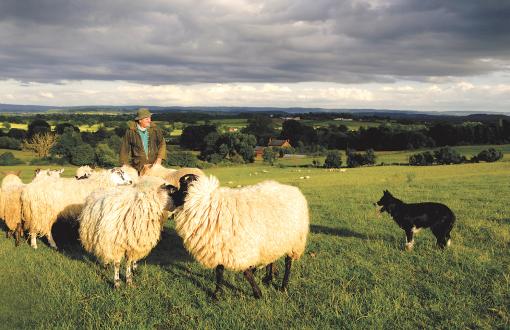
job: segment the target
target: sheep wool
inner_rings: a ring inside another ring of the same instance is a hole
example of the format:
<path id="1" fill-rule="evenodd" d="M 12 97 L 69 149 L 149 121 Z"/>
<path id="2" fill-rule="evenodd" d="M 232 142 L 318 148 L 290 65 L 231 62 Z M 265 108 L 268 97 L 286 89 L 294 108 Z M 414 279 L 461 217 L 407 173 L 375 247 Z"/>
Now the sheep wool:
<path id="1" fill-rule="evenodd" d="M 172 209 L 172 200 L 165 189 L 161 187 L 164 183 L 164 179 L 153 177 L 142 177 L 137 185 L 126 187 L 117 187 L 95 192 L 88 197 L 79 219 L 80 223 L 79 233 L 81 242 L 85 250 L 94 255 L 105 264 L 113 263 L 115 267 L 115 286 L 119 286 L 118 269 L 119 265 L 123 258 L 126 257 L 126 281 L 130 281 L 131 267 L 135 262 L 149 254 L 159 240 L 164 221 L 168 218 L 168 211 Z"/>
<path id="2" fill-rule="evenodd" d="M 180 178 L 188 174 L 193 174 L 200 177 L 201 176 L 205 176 L 205 173 L 201 170 L 197 168 L 188 168 L 184 167 L 186 168 L 181 168 L 172 172 L 171 172 L 164 177 L 165 181 L 169 184 L 173 185 L 175 187 L 179 188 L 180 183 L 179 182 Z"/>
<path id="3" fill-rule="evenodd" d="M 270 264 L 284 255 L 296 260 L 303 254 L 309 229 L 309 215 L 307 201 L 298 188 L 273 181 L 267 181 L 254 185 L 236 189 L 219 186 L 219 181 L 214 177 L 200 176 L 189 188 L 182 209 L 178 210 L 175 219 L 177 232 L 183 239 L 186 248 L 204 267 L 211 268 L 221 265 L 228 269 L 240 271 L 253 267 Z"/>
<path id="4" fill-rule="evenodd" d="M 21 223 L 21 205 L 20 198 L 21 192 L 25 185 L 19 177 L 15 174 L 10 173 L 6 175 L 2 181 L 0 197 L 0 218 L 4 220 L 7 227 L 9 231 L 14 231 L 19 223 Z"/>
<path id="5" fill-rule="evenodd" d="M 77 180 L 73 178 L 60 178 L 53 180 L 49 183 L 46 181 L 35 181 L 27 185 L 21 194 L 22 206 L 22 214 L 25 221 L 24 228 L 29 231 L 31 238 L 31 244 L 33 248 L 37 248 L 36 239 L 36 235 L 43 235 L 47 237 L 49 242 L 52 247 L 56 248 L 56 245 L 51 235 L 51 229 L 54 223 L 59 219 L 77 219 L 82 209 L 87 196 L 97 189 L 102 189 L 114 186 L 120 184 L 127 184 L 131 183 L 129 176 L 119 169 L 112 169 L 93 172 L 89 178 L 85 180 Z"/>

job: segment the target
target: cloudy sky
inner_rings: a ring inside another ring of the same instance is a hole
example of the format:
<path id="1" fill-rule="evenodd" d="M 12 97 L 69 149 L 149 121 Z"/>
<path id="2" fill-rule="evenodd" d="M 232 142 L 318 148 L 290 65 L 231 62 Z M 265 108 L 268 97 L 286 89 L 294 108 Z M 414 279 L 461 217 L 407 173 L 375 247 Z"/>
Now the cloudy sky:
<path id="1" fill-rule="evenodd" d="M 258 106 L 435 110 L 510 111 L 510 0 L 171 0 L 0 0 L 0 103 L 52 105 L 105 105 Z"/>

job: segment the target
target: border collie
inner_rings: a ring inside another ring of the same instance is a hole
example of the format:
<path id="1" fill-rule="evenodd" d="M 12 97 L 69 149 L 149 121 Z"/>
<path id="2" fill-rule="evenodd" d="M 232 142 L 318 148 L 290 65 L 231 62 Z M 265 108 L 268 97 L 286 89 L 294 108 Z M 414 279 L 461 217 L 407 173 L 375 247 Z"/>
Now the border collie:
<path id="1" fill-rule="evenodd" d="M 442 249 L 450 245 L 450 233 L 453 227 L 455 220 L 455 215 L 445 204 L 429 202 L 419 203 L 412 203 L 408 204 L 396 198 L 387 190 L 385 190 L 382 197 L 376 204 L 382 207 L 380 211 L 389 213 L 397 224 L 406 232 L 406 250 L 412 250 L 414 243 L 413 234 L 421 229 L 430 227 L 437 240 L 437 245 Z"/>

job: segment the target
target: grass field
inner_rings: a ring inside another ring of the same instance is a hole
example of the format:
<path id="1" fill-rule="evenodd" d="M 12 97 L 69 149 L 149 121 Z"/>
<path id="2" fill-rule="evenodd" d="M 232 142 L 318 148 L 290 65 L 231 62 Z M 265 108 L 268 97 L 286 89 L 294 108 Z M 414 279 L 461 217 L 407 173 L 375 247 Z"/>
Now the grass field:
<path id="1" fill-rule="evenodd" d="M 322 169 L 284 168 L 254 165 L 208 169 L 207 173 L 215 174 L 224 185 L 231 186 L 251 184 L 266 179 L 273 179 L 300 187 L 308 200 L 312 218 L 307 249 L 300 261 L 294 263 L 288 293 L 280 293 L 273 286 L 265 287 L 260 283 L 263 271 L 257 272 L 256 276 L 263 293 L 262 300 L 253 299 L 249 285 L 240 273 L 226 272 L 227 287 L 221 300 L 215 303 L 209 296 L 214 287 L 214 271 L 203 268 L 188 255 L 175 231 L 172 220 L 166 224 L 160 243 L 140 265 L 134 279 L 136 287 L 114 291 L 111 286 L 112 268 L 103 268 L 75 242 L 64 245 L 62 251 L 54 251 L 41 243 L 38 250 L 32 250 L 27 243 L 15 249 L 13 240 L 0 236 L 0 328 L 10 329 L 21 328 L 54 329 L 97 328 L 133 329 L 148 328 L 207 328 L 211 329 L 264 328 L 346 328 L 369 329 L 377 328 L 506 329 L 510 328 L 510 208 L 509 162 L 499 162 L 446 166 L 418 167 L 389 166 L 349 169 L 345 172 L 330 172 Z M 428 200 L 447 203 L 457 215 L 457 222 L 452 234 L 452 246 L 444 251 L 438 250 L 430 230 L 418 233 L 414 251 L 403 252 L 404 234 L 387 215 L 378 216 L 372 204 L 381 196 L 383 189 L 388 189 L 403 200 L 411 202 Z M 34 167 L 23 166 L 23 177 L 28 180 Z M 66 176 L 74 174 L 73 168 L 66 168 Z M 298 178 L 304 175 L 311 176 L 307 181 Z M 282 273 L 284 264 L 280 261 L 278 267 Z"/>

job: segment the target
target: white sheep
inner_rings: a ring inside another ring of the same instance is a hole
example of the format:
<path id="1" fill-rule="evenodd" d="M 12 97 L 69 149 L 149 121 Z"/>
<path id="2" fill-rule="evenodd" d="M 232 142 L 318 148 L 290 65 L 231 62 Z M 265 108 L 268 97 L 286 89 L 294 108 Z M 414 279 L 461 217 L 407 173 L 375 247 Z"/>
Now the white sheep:
<path id="1" fill-rule="evenodd" d="M 94 192 L 87 199 L 79 219 L 80 225 L 79 233 L 81 242 L 86 251 L 90 252 L 105 264 L 114 263 L 114 287 L 118 288 L 120 284 L 120 263 L 125 256 L 126 262 L 126 281 L 127 285 L 132 285 L 132 270 L 138 260 L 148 255 L 158 242 L 164 222 L 168 217 L 168 212 L 173 209 L 169 192 L 177 191 L 175 187 L 164 184 L 164 179 L 148 176 L 141 178 L 139 182 L 133 186 L 127 187 L 116 187 Z"/>
<path id="2" fill-rule="evenodd" d="M 81 211 L 86 198 L 91 193 L 97 189 L 103 189 L 118 185 L 129 184 L 132 182 L 129 176 L 119 168 L 97 171 L 93 172 L 89 178 L 85 180 L 77 180 L 73 178 L 60 178 L 47 182 L 32 182 L 25 187 L 21 195 L 22 205 L 22 214 L 25 221 L 24 228 L 29 231 L 30 236 L 31 246 L 37 250 L 37 244 L 36 239 L 38 235 L 46 236 L 50 247 L 57 248 L 52 236 L 51 231 L 52 226 L 59 219 L 77 219 Z"/>
<path id="3" fill-rule="evenodd" d="M 285 291 L 289 279 L 292 260 L 298 260 L 304 251 L 309 230 L 309 213 L 306 199 L 298 188 L 273 181 L 265 181 L 258 184 L 237 189 L 219 186 L 219 181 L 214 177 L 188 175 L 181 178 L 180 189 L 171 195 L 176 209 L 175 221 L 177 233 L 183 238 L 184 245 L 194 258 L 207 268 L 216 268 L 216 287 L 214 298 L 221 290 L 224 268 L 236 271 L 243 271 L 246 279 L 250 282 L 255 298 L 261 298 L 261 292 L 253 277 L 253 267 L 267 265 L 265 283 L 272 281 L 272 263 L 285 254 L 285 273 L 281 289 Z"/>
<path id="4" fill-rule="evenodd" d="M 177 170 L 169 168 L 163 167 L 164 166 L 157 164 L 159 165 L 156 165 L 148 164 L 144 166 L 140 172 L 140 176 L 155 176 L 163 178 L 175 171 Z"/>
<path id="5" fill-rule="evenodd" d="M 15 245 L 18 246 L 23 235 L 21 207 L 21 194 L 25 186 L 26 186 L 19 177 L 20 171 L 12 173 L 6 173 L 5 177 L 3 178 L 0 193 L 0 218 L 4 220 L 8 229 L 7 233 L 7 237 L 15 236 Z M 37 182 L 47 178 L 54 178 L 59 177 L 63 170 L 44 170 L 36 169 L 33 181 Z"/>
<path id="6" fill-rule="evenodd" d="M 87 165 L 86 165 L 78 168 L 77 168 L 75 176 L 76 179 L 79 180 L 89 178 L 93 171 L 91 167 Z"/>

